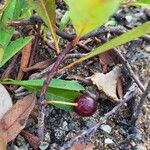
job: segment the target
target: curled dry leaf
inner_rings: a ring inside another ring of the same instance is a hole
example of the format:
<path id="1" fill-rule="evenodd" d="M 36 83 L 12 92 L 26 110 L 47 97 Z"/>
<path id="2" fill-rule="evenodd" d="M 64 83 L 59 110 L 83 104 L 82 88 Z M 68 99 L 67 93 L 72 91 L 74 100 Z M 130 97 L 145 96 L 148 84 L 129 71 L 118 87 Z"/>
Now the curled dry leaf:
<path id="1" fill-rule="evenodd" d="M 122 78 L 118 78 L 117 83 L 117 90 L 116 88 L 117 94 L 119 99 L 123 98 L 123 94 L 124 96 L 123 91 L 123 83 Z"/>
<path id="2" fill-rule="evenodd" d="M 82 143 L 79 141 L 75 142 L 74 145 L 69 149 L 72 150 L 93 150 L 94 146 L 93 144 L 86 144 Z"/>
<path id="3" fill-rule="evenodd" d="M 117 60 L 115 52 L 113 50 L 109 50 L 109 51 L 102 53 L 99 55 L 100 63 L 102 66 L 103 73 L 107 73 L 108 71 L 108 65 L 113 64 L 111 63 L 116 63 L 116 59 Z"/>
<path id="4" fill-rule="evenodd" d="M 24 74 L 24 68 L 25 70 L 28 66 L 28 65 L 30 58 L 32 46 L 32 41 L 28 43 L 22 50 L 22 54 L 20 67 L 17 79 L 20 80 L 23 78 Z"/>
<path id="5" fill-rule="evenodd" d="M 31 94 L 18 101 L 17 102 L 3 117 L 0 121 L 0 135 L 5 134 L 3 133 L 7 134 L 6 139 L 7 137 L 6 141 L 9 142 L 15 138 L 21 131 L 25 126 L 26 124 L 26 122 L 31 112 L 35 105 L 36 96 L 35 94 Z"/>
<path id="6" fill-rule="evenodd" d="M 5 87 L 1 84 L 0 85 L 0 120 L 6 112 L 12 107 L 12 100 L 10 96 Z"/>
<path id="7" fill-rule="evenodd" d="M 91 78 L 91 79 L 94 85 L 95 84 L 98 88 L 98 89 L 106 94 L 106 96 L 108 96 L 112 101 L 116 101 L 120 100 L 118 99 L 116 90 L 117 86 L 117 81 L 118 79 L 121 75 L 121 68 L 118 66 L 116 66 L 113 70 L 106 74 L 100 73 L 95 73 Z"/>
<path id="8" fill-rule="evenodd" d="M 38 150 L 39 144 L 39 138 L 36 136 L 26 131 L 23 130 L 22 129 L 21 134 L 29 143 L 34 150 Z"/>

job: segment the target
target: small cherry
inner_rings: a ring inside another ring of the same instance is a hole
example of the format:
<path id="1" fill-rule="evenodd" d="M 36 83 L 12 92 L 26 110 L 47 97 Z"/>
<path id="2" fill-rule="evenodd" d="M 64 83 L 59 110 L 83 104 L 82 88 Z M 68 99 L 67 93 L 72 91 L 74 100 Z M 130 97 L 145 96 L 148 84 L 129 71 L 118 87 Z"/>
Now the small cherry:
<path id="1" fill-rule="evenodd" d="M 90 96 L 88 94 L 84 94 L 82 95 L 74 101 L 78 104 L 75 108 L 75 112 L 81 116 L 84 116 L 82 117 L 86 116 L 90 116 L 94 114 L 97 108 L 97 104 L 96 100 L 95 100 Z"/>
<path id="2" fill-rule="evenodd" d="M 97 104 L 96 100 L 95 100 L 90 96 L 88 94 L 84 94 L 80 96 L 81 97 L 76 98 L 74 103 L 61 101 L 48 101 L 45 103 L 50 104 L 62 104 L 66 105 L 73 106 L 76 108 L 74 109 L 77 114 L 84 117 L 93 115 L 95 112 L 97 108 Z"/>

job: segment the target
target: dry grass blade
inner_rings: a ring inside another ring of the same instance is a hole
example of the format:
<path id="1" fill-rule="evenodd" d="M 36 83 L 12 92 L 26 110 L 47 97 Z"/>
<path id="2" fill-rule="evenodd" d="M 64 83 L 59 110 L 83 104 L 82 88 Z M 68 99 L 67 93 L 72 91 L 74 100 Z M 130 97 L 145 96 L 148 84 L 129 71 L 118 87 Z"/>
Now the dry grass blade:
<path id="1" fill-rule="evenodd" d="M 3 132 L 7 133 L 7 142 L 8 142 L 14 139 L 21 131 L 25 126 L 26 124 L 26 122 L 31 112 L 35 105 L 36 96 L 35 94 L 31 94 L 18 101 L 17 102 L 3 117 L 0 121 L 0 130 L 3 134 Z"/>
<path id="2" fill-rule="evenodd" d="M 20 67 L 18 75 L 17 80 L 21 80 L 23 78 L 24 74 L 24 69 L 26 69 L 28 65 L 30 58 L 32 47 L 32 41 L 28 43 L 22 50 L 22 55 Z"/>

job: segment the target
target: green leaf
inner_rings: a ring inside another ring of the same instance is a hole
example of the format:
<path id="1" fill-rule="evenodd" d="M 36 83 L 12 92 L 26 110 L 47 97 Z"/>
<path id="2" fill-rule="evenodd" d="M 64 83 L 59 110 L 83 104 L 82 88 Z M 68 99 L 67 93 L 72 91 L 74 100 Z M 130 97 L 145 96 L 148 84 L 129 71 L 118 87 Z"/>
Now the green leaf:
<path id="1" fill-rule="evenodd" d="M 4 51 L 3 47 L 0 46 L 0 63 L 2 61 L 3 57 Z"/>
<path id="2" fill-rule="evenodd" d="M 4 49 L 5 49 L 10 42 L 11 39 L 15 30 L 13 29 L 15 28 L 9 28 L 7 29 L 0 29 L 0 45 L 2 45 Z"/>
<path id="3" fill-rule="evenodd" d="M 60 27 L 59 25 L 60 30 L 64 30 L 65 28 L 68 24 L 70 20 L 69 13 L 69 11 L 66 11 L 62 18 L 60 22 Z"/>
<path id="4" fill-rule="evenodd" d="M 0 67 L 1 67 L 12 57 L 19 51 L 28 43 L 31 41 L 32 37 L 30 36 L 28 37 L 22 37 L 10 43 L 6 48 L 5 50 L 4 48 L 4 54 L 2 62 L 0 63 Z"/>
<path id="5" fill-rule="evenodd" d="M 69 7 L 69 15 L 72 21 L 72 23 L 74 27 L 76 30 L 78 36 L 80 37 L 90 32 L 96 28 L 104 24 L 109 18 L 117 9 L 121 1 L 122 0 L 64 0 Z"/>
<path id="6" fill-rule="evenodd" d="M 48 88 L 46 95 L 46 99 L 49 100 L 56 100 L 60 101 L 73 102 L 75 98 L 79 97 L 80 93 L 79 92 L 84 90 L 84 88 L 78 83 L 74 81 L 70 81 L 58 79 L 53 79 Z M 22 81 L 16 80 L 4 80 L 0 82 L 0 83 L 5 84 L 13 84 L 22 86 L 31 91 L 38 91 L 36 92 L 40 93 L 43 83 L 43 80 L 26 80 Z M 56 107 L 63 109 L 67 111 L 72 111 L 73 109 L 73 107 L 71 106 L 69 106 L 57 104 Z"/>
<path id="7" fill-rule="evenodd" d="M 65 69 L 66 69 L 82 62 L 85 60 L 86 60 L 99 54 L 116 47 L 131 41 L 132 40 L 145 35 L 146 34 L 150 33 L 150 21 L 149 21 L 145 23 L 144 23 L 141 25 L 132 29 L 133 30 L 130 30 L 123 34 L 107 42 L 99 47 L 95 49 L 85 56 L 72 63 L 64 68 Z"/>
<path id="8" fill-rule="evenodd" d="M 26 0 L 26 1 L 30 6 L 32 8 L 36 11 L 43 20 L 51 32 L 54 40 L 57 51 L 58 52 L 59 52 L 58 39 L 57 41 L 56 28 L 55 19 L 56 15 L 55 10 L 56 12 L 56 7 L 55 0 L 35 0 L 37 1 L 33 0 Z"/>
<path id="9" fill-rule="evenodd" d="M 6 4 L 6 5 L 3 10 L 2 17 L 0 19 L 0 45 L 2 45 L 5 50 L 6 47 L 9 43 L 12 37 L 14 32 L 14 28 L 12 27 L 7 28 L 6 25 L 7 21 L 11 20 L 16 19 L 20 16 L 21 10 L 20 0 L 8 0 Z"/>
<path id="10" fill-rule="evenodd" d="M 21 12 L 21 7 L 19 1 L 21 0 L 8 0 L 4 9 L 3 8 L 3 12 L 0 22 L 0 28 L 4 28 L 6 24 L 7 21 L 10 20 L 17 19 L 19 16 Z"/>

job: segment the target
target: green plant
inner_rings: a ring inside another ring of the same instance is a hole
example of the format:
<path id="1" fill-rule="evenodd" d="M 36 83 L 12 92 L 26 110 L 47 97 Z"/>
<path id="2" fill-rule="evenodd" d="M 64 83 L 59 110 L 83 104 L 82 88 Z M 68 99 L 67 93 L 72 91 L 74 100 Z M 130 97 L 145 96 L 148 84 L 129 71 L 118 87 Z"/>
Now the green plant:
<path id="1" fill-rule="evenodd" d="M 0 47 L 1 45 L 0 53 L 0 67 L 1 67 L 12 57 L 24 47 L 27 43 L 31 41 L 32 37 L 33 36 L 21 37 L 16 40 L 11 40 L 14 33 L 15 29 L 14 27 L 7 27 L 7 22 L 10 20 L 15 20 L 19 19 L 19 18 L 24 12 L 22 6 L 26 6 L 22 4 L 25 1 L 21 0 L 14 0 L 10 1 L 10 0 L 6 3 L 6 5 L 3 10 L 2 15 L 0 19 Z"/>

